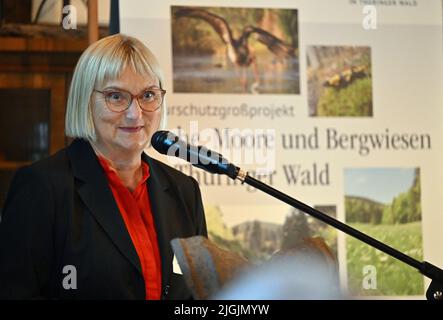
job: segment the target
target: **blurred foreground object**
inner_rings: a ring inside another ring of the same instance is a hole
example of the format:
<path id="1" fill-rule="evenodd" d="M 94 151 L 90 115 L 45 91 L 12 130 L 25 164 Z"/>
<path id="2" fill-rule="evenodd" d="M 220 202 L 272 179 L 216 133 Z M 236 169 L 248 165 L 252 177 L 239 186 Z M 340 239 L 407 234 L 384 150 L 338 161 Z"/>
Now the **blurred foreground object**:
<path id="1" fill-rule="evenodd" d="M 189 237 L 191 238 L 174 239 L 171 243 L 186 282 L 195 299 L 250 299 L 255 300 L 266 299 L 270 300 L 277 299 L 285 300 L 300 299 L 342 299 L 340 288 L 336 262 L 330 250 L 321 238 L 307 238 L 303 244 L 289 250 L 277 252 L 272 259 L 256 266 L 250 263 L 238 254 L 219 248 L 206 238 L 201 236 Z"/>
<path id="2" fill-rule="evenodd" d="M 324 263 L 324 259 L 319 255 L 312 252 L 303 252 L 298 254 L 283 255 L 255 267 L 249 269 L 241 274 L 223 288 L 211 298 L 218 300 L 306 300 L 310 299 L 321 300 L 334 300 L 343 298 L 341 291 L 337 272 L 330 268 L 330 265 Z"/>
<path id="3" fill-rule="evenodd" d="M 202 236 L 196 236 L 188 238 L 176 239 L 171 241 L 174 253 L 181 269 L 187 285 L 193 295 L 194 298 L 200 300 L 207 299 L 215 293 L 235 276 L 235 274 L 248 265 L 248 261 L 235 253 L 224 250 L 216 246 L 209 240 Z"/>

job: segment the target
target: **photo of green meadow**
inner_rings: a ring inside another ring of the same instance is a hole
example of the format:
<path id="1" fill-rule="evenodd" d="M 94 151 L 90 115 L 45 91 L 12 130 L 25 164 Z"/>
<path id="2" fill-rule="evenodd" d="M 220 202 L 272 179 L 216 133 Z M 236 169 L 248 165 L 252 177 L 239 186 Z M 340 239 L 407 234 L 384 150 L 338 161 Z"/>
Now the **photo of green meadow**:
<path id="1" fill-rule="evenodd" d="M 358 230 L 420 261 L 423 259 L 423 248 L 422 241 L 420 168 L 354 168 L 344 170 L 345 194 L 345 205 L 346 223 Z M 371 296 L 415 296 L 424 294 L 424 278 L 417 270 L 354 238 L 346 235 L 346 246 L 348 286 L 350 295 Z M 365 272 L 367 265 L 377 272 L 369 276 L 373 277 L 370 286 L 364 285 L 369 275 Z"/>
<path id="2" fill-rule="evenodd" d="M 307 46 L 307 53 L 308 104 L 309 108 L 309 115 L 315 117 L 369 117 L 373 116 L 372 82 L 371 61 L 371 52 L 370 47 L 340 46 Z"/>

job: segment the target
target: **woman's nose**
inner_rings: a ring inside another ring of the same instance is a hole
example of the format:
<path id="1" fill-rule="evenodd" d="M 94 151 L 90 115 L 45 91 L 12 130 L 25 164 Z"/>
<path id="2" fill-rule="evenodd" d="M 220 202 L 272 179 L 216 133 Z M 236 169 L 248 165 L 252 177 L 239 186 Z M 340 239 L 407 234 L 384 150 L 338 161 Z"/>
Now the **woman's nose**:
<path id="1" fill-rule="evenodd" d="M 126 117 L 130 119 L 136 119 L 140 118 L 142 114 L 142 110 L 139 104 L 138 99 L 134 98 L 131 103 L 129 107 L 126 111 Z"/>

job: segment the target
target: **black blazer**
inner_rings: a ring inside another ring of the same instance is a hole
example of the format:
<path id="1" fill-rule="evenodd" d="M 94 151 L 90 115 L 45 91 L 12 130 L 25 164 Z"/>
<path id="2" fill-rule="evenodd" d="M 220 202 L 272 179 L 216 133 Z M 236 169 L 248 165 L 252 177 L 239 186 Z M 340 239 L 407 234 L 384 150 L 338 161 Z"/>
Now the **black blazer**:
<path id="1" fill-rule="evenodd" d="M 0 299 L 44 298 L 77 299 L 145 299 L 145 288 L 139 259 L 107 182 L 106 177 L 89 143 L 77 138 L 71 145 L 48 158 L 18 170 L 11 184 L 4 208 L 0 225 Z M 206 225 L 200 191 L 197 182 L 193 179 L 143 153 L 142 160 L 149 164 L 150 176 L 147 183 L 157 234 L 162 266 L 162 299 L 187 299 L 191 296 L 182 276 L 172 272 L 173 251 L 169 241 L 177 237 L 188 237 L 196 235 L 207 235 Z M 76 271 L 77 289 L 64 289 L 63 282 L 72 284 L 74 274 L 70 268 L 63 270 L 64 266 L 74 266 Z"/>

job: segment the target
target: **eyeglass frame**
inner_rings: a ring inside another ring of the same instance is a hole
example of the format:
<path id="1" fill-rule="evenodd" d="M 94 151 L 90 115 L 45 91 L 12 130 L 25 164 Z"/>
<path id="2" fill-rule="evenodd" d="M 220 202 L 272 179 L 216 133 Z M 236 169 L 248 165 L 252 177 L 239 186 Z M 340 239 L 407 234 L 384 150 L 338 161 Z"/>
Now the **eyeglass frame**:
<path id="1" fill-rule="evenodd" d="M 155 88 L 149 88 L 145 89 L 142 93 L 134 95 L 130 92 L 126 90 L 118 88 L 100 91 L 100 90 L 93 89 L 94 92 L 102 93 L 105 99 L 105 103 L 107 107 L 110 111 L 118 113 L 122 113 L 129 109 L 135 97 L 141 110 L 147 112 L 154 112 L 158 110 L 162 105 L 164 101 L 164 97 L 167 91 L 163 89 L 158 87 L 153 87 Z M 108 93 L 112 93 L 113 92 L 125 92 L 129 94 L 130 96 L 130 100 L 128 104 L 124 109 L 120 111 L 116 111 L 111 108 L 108 106 L 108 102 L 106 98 L 106 94 Z M 150 90 L 148 89 L 156 89 L 160 90 L 161 94 L 161 101 L 157 108 L 153 110 L 146 110 L 142 108 L 142 104 L 140 103 L 139 98 L 141 96 L 148 91 Z M 114 90 L 116 91 L 111 91 Z"/>

